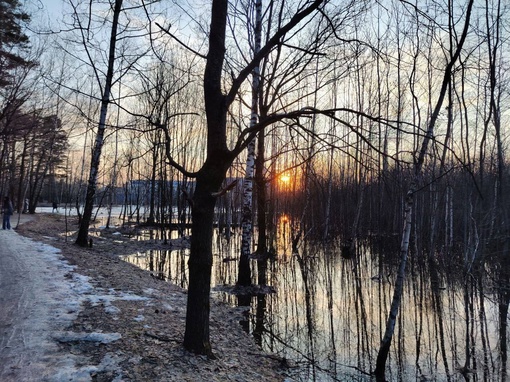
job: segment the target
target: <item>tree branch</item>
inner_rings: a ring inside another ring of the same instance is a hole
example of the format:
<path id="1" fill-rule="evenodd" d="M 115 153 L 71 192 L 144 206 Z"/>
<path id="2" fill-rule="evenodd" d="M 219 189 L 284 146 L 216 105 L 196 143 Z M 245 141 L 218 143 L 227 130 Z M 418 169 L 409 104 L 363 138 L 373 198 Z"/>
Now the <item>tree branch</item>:
<path id="1" fill-rule="evenodd" d="M 198 52 L 190 47 L 184 43 L 169 31 L 169 29 L 165 28 L 162 26 L 157 22 L 155 24 L 163 31 L 167 34 L 182 46 L 186 49 L 198 56 L 204 59 L 207 59 L 207 56 Z"/>

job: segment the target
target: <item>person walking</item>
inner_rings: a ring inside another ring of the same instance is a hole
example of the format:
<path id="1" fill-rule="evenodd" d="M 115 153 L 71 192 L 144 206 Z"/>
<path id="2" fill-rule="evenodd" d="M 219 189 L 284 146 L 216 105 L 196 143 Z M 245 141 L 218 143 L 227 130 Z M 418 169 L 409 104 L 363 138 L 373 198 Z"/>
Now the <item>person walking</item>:
<path id="1" fill-rule="evenodd" d="M 9 197 L 8 196 L 4 197 L 2 212 L 3 214 L 3 229 L 11 229 L 10 218 L 12 214 L 13 216 L 13 207 Z"/>

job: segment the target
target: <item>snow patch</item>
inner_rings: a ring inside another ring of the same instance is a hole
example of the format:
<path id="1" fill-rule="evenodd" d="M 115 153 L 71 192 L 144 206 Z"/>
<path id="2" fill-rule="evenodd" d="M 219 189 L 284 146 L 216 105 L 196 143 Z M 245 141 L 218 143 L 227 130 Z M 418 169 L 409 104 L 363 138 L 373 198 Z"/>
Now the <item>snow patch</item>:
<path id="1" fill-rule="evenodd" d="M 0 380 L 9 380 L 30 381 L 35 380 L 56 381 L 92 381 L 94 374 L 106 372 L 110 374 L 107 380 L 122 381 L 119 356 L 107 355 L 99 365 L 84 357 L 71 354 L 57 346 L 57 342 L 78 342 L 107 343 L 121 339 L 120 333 L 76 333 L 64 330 L 70 327 L 83 308 L 83 303 L 87 301 L 94 305 L 103 304 L 106 312 L 115 315 L 121 314 L 120 310 L 111 303 L 115 301 L 148 301 L 149 298 L 110 289 L 106 290 L 93 287 L 90 277 L 76 273 L 76 267 L 69 264 L 62 256 L 59 249 L 21 236 L 14 231 L 0 231 L 2 266 L 0 272 L 0 279 L 7 280 L 5 272 L 11 272 L 11 282 L 3 290 L 3 294 L 18 293 L 21 288 L 22 293 L 13 307 L 12 322 L 7 323 L 0 349 Z"/>
<path id="2" fill-rule="evenodd" d="M 76 342 L 95 342 L 105 344 L 113 342 L 122 338 L 121 334 L 117 333 L 102 333 L 98 332 L 86 333 L 66 332 L 54 337 L 58 341 L 63 343 Z"/>
<path id="3" fill-rule="evenodd" d="M 125 359 L 111 354 L 106 354 L 99 365 L 86 365 L 75 369 L 70 362 L 63 362 L 58 370 L 50 377 L 45 379 L 46 381 L 51 382 L 73 381 L 74 382 L 89 382 L 93 380 L 91 376 L 100 373 L 111 373 L 113 378 L 112 382 L 122 382 L 121 370 L 118 364 Z"/>
<path id="4" fill-rule="evenodd" d="M 108 305 L 110 306 L 105 306 L 105 311 L 107 314 L 116 315 L 120 314 L 121 312 L 122 311 L 118 308 L 112 305 Z"/>

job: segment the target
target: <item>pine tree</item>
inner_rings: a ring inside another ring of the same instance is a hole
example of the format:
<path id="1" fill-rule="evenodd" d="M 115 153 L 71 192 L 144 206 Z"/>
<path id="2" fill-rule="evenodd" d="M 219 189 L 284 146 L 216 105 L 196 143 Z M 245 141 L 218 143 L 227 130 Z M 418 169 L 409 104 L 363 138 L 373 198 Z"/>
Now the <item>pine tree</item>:
<path id="1" fill-rule="evenodd" d="M 29 38 L 23 31 L 23 24 L 27 23 L 31 18 L 28 14 L 21 10 L 21 5 L 19 0 L 0 0 L 0 86 L 5 86 L 11 83 L 12 77 L 11 71 L 19 67 L 31 65 L 31 62 L 22 57 L 22 50 L 28 47 L 29 42 Z"/>

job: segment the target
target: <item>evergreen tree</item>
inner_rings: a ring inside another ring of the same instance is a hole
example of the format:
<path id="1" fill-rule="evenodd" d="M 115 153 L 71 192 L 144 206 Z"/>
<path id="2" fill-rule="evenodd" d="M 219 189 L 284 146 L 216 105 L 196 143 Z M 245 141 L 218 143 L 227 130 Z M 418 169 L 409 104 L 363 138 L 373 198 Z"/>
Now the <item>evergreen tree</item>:
<path id="1" fill-rule="evenodd" d="M 0 0 L 0 86 L 5 86 L 11 83 L 11 71 L 21 66 L 26 66 L 32 63 L 21 56 L 21 51 L 28 46 L 29 40 L 28 36 L 24 33 L 22 25 L 30 20 L 30 16 L 21 9 L 21 5 L 19 0 Z"/>

